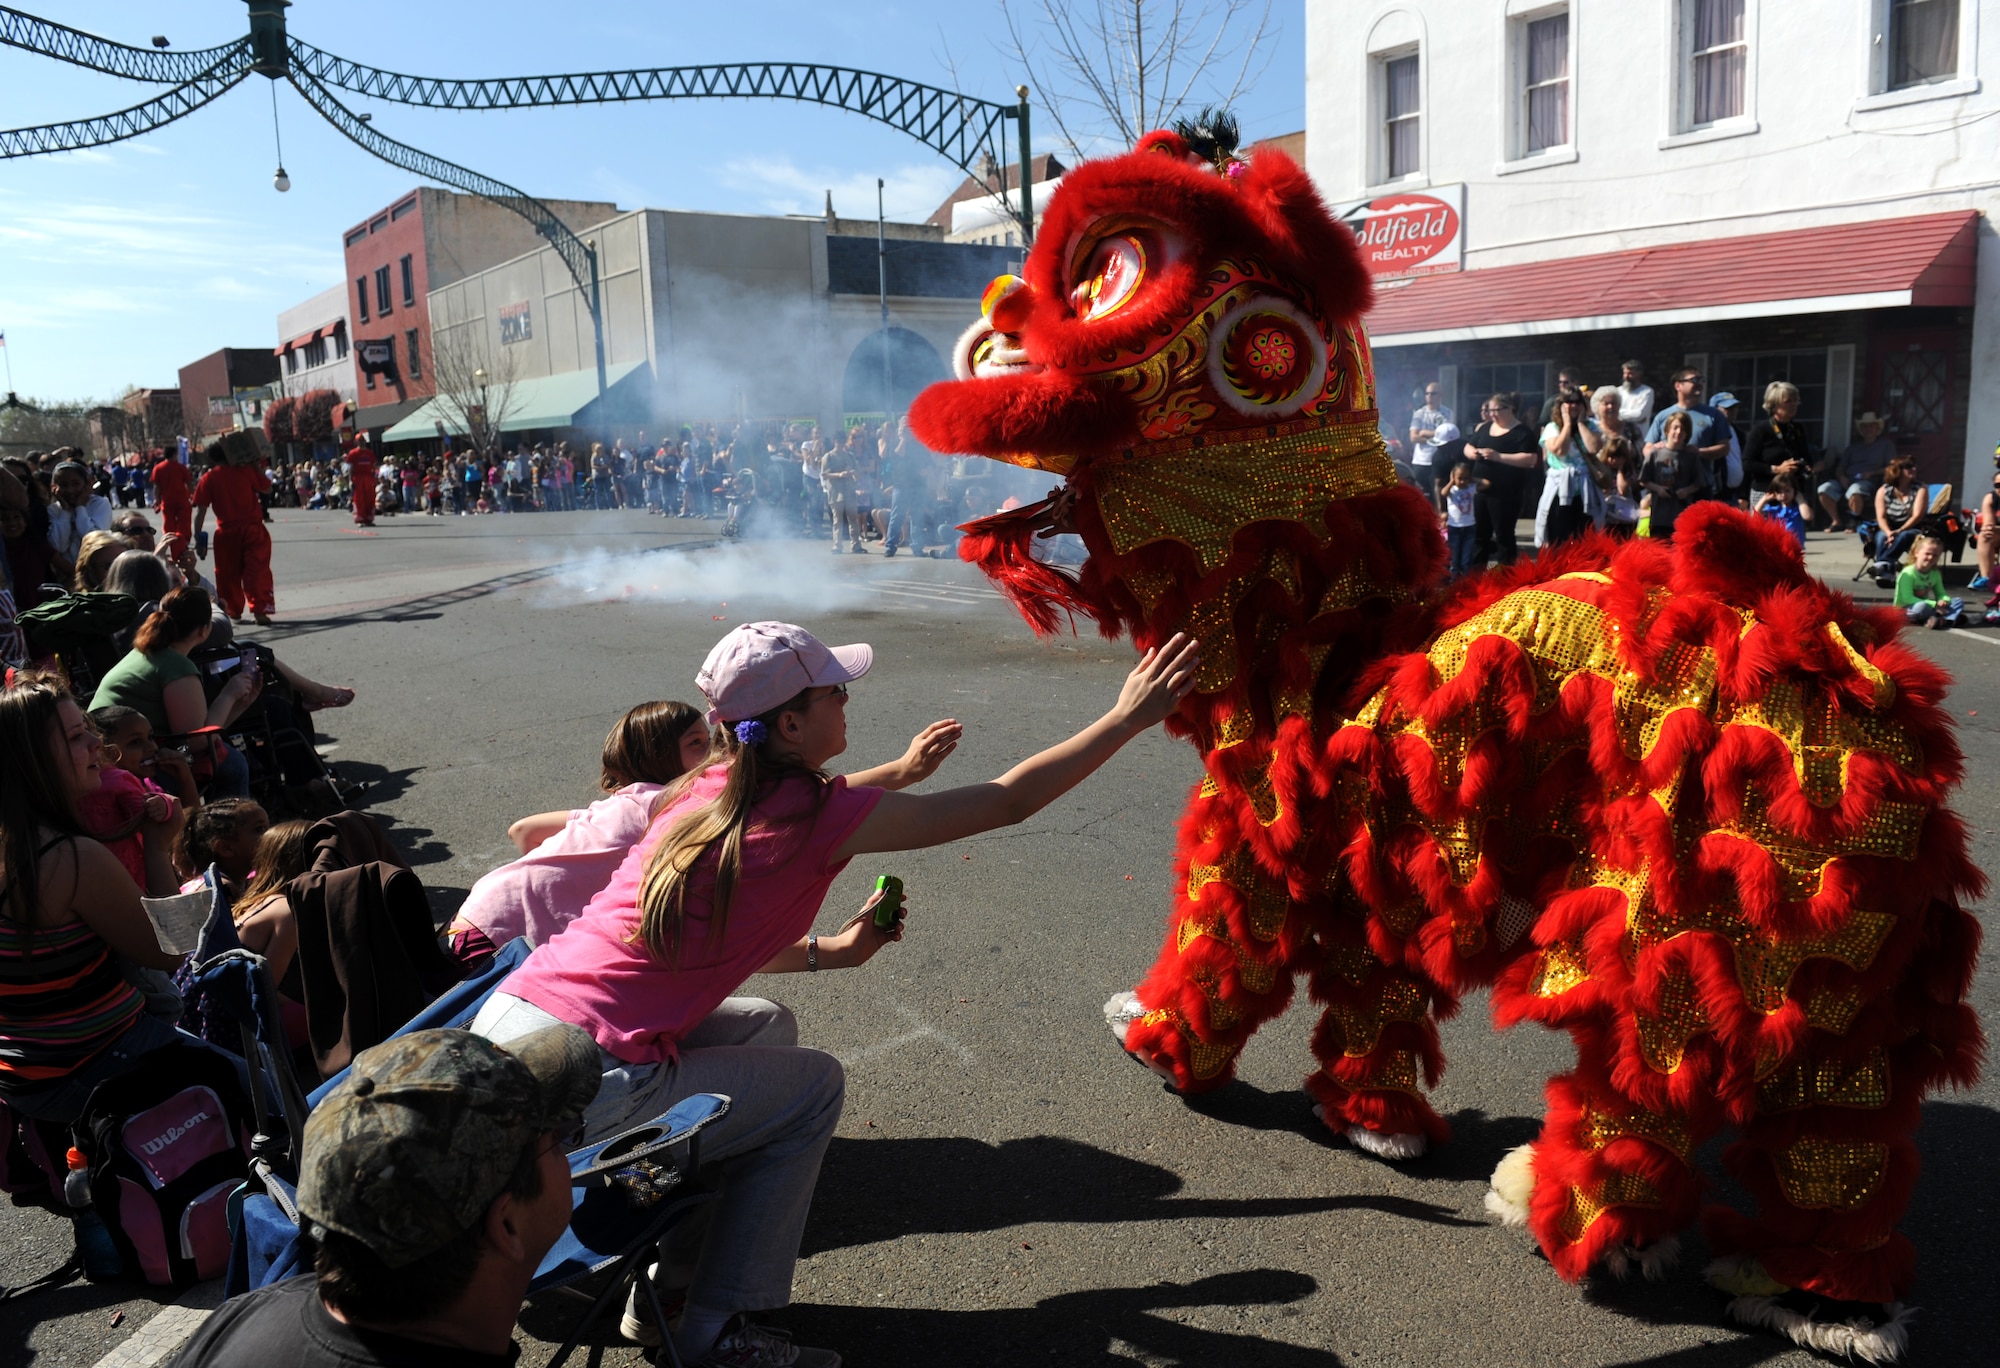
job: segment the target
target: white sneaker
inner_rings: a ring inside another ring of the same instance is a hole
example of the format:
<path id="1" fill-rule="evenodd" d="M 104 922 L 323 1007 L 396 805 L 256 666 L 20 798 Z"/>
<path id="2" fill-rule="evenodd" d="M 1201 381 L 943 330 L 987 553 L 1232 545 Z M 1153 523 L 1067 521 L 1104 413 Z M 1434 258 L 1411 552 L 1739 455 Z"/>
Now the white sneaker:
<path id="1" fill-rule="evenodd" d="M 650 1282 L 655 1277 L 658 1267 L 656 1263 L 648 1266 L 644 1273 L 632 1281 L 620 1322 L 620 1334 L 629 1342 L 648 1347 L 657 1347 L 663 1339 L 640 1285 L 640 1276 Z M 671 1321 L 685 1300 L 685 1289 L 655 1287 L 655 1294 L 659 1301 L 662 1314 Z"/>
<path id="2" fill-rule="evenodd" d="M 795 1345 L 784 1332 L 757 1325 L 740 1316 L 733 1320 L 707 1354 L 690 1364 L 690 1368 L 840 1368 L 842 1357 L 834 1351 Z"/>

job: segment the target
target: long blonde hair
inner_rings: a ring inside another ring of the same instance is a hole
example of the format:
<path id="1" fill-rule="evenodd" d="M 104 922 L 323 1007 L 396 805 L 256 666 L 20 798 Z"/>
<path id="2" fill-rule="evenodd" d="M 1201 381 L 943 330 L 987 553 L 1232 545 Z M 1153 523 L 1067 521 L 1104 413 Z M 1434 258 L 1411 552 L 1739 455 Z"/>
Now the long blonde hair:
<path id="1" fill-rule="evenodd" d="M 732 726 L 723 726 L 721 759 L 729 766 L 723 789 L 712 799 L 675 819 L 645 862 L 638 897 L 639 921 L 631 939 L 641 942 L 651 954 L 678 969 L 685 946 L 686 895 L 695 867 L 713 847 L 718 849 L 705 949 L 713 950 L 722 943 L 741 871 L 744 839 L 756 801 L 782 780 L 801 776 L 814 782 L 817 804 L 825 801 L 828 778 L 823 771 L 806 766 L 794 755 L 773 753 L 778 717 L 785 712 L 802 712 L 808 705 L 808 689 L 754 719 L 766 728 L 767 738 L 756 746 L 740 743 Z M 708 767 L 694 768 L 665 788 L 655 801 L 655 813 L 665 809 L 687 792 Z"/>

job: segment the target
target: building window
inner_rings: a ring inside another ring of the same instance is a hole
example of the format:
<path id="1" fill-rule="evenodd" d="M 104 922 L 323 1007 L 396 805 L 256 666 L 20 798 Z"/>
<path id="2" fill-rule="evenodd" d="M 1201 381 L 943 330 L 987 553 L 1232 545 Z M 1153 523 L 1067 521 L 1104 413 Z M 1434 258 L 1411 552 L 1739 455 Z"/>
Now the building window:
<path id="1" fill-rule="evenodd" d="M 414 284 L 413 255 L 406 254 L 400 258 L 400 273 L 402 302 L 405 307 L 414 306 Z"/>
<path id="2" fill-rule="evenodd" d="M 1765 387 L 1775 381 L 1788 381 L 1800 390 L 1801 402 L 1796 418 L 1814 448 L 1825 444 L 1828 353 L 1823 348 L 1811 351 L 1724 355 L 1716 360 L 1708 388 L 1710 394 L 1727 391 L 1737 398 L 1738 435 L 1746 437 L 1750 427 L 1764 418 L 1763 400 Z"/>
<path id="3" fill-rule="evenodd" d="M 1414 54 L 1385 60 L 1382 64 L 1384 103 L 1384 180 L 1394 180 L 1417 174 L 1421 170 L 1420 145 L 1421 102 L 1420 91 L 1420 55 Z"/>
<path id="4" fill-rule="evenodd" d="M 407 357 L 407 377 L 412 380 L 422 379 L 419 339 L 419 330 L 411 329 L 405 333 Z"/>
<path id="5" fill-rule="evenodd" d="M 371 234 L 384 228 L 388 225 L 389 219 L 387 215 L 375 217 L 368 225 L 368 230 Z"/>
<path id="6" fill-rule="evenodd" d="M 1687 91 L 1687 123 L 1696 128 L 1744 115 L 1746 106 L 1747 41 L 1745 19 L 1746 0 L 1690 0 L 1687 15 L 1688 48 Z"/>
<path id="7" fill-rule="evenodd" d="M 1526 132 L 1525 149 L 1529 155 L 1569 143 L 1569 15 L 1565 12 L 1530 21 L 1524 27 L 1525 89 L 1524 127 Z"/>
<path id="8" fill-rule="evenodd" d="M 336 330 L 333 336 L 334 348 L 334 360 L 344 359 L 348 354 L 349 349 L 345 329 L 341 328 Z"/>
<path id="9" fill-rule="evenodd" d="M 285 366 L 287 374 L 295 374 L 298 369 L 298 356 L 296 350 L 288 350 L 285 354 Z"/>
<path id="10" fill-rule="evenodd" d="M 1889 89 L 1900 89 L 1954 79 L 1958 74 L 1958 39 L 1960 0 L 1889 0 Z"/>
<path id="11" fill-rule="evenodd" d="M 352 247 L 364 239 L 369 234 L 366 226 L 350 231 L 344 239 L 345 246 Z"/>
<path id="12" fill-rule="evenodd" d="M 393 208 L 390 216 L 391 220 L 399 220 L 416 209 L 417 201 L 412 197 Z"/>
<path id="13" fill-rule="evenodd" d="M 356 278 L 357 315 L 358 321 L 366 322 L 370 320 L 369 301 L 369 283 L 366 275 Z"/>
<path id="14" fill-rule="evenodd" d="M 325 364 L 328 358 L 324 339 L 316 336 L 304 348 L 304 362 L 307 368 L 314 368 Z"/>
<path id="15" fill-rule="evenodd" d="M 387 316 L 392 310 L 390 268 L 385 265 L 376 269 L 375 274 L 376 299 L 378 315 Z"/>
<path id="16" fill-rule="evenodd" d="M 1479 408 L 1495 393 L 1508 393 L 1518 398 L 1517 419 L 1538 428 L 1551 367 L 1544 361 L 1464 367 L 1460 372 L 1459 394 L 1464 398 L 1459 409 L 1466 414 L 1467 433 Z"/>

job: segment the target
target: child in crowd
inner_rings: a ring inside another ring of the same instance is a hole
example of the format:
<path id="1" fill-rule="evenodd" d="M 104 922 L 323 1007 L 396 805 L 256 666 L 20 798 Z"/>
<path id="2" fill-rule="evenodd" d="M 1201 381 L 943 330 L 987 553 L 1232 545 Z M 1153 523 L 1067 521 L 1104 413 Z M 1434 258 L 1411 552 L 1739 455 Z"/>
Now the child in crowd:
<path id="1" fill-rule="evenodd" d="M 1794 481 L 1790 475 L 1781 473 L 1774 476 L 1766 490 L 1758 495 L 1753 505 L 1754 513 L 1780 523 L 1792 535 L 1802 548 L 1806 543 L 1806 520 L 1797 506 L 1798 496 Z"/>
<path id="2" fill-rule="evenodd" d="M 141 890 L 152 897 L 175 893 L 177 882 L 171 857 L 174 840 L 183 820 L 181 805 L 152 779 L 152 758 L 159 748 L 151 740 L 151 727 L 144 715 L 128 707 L 106 707 L 90 714 L 90 720 L 104 740 L 107 764 L 101 771 L 102 785 L 78 801 L 78 816 L 86 832 L 111 850 Z"/>
<path id="3" fill-rule="evenodd" d="M 668 701 L 644 703 L 626 713 L 607 735 L 601 755 L 599 787 L 608 796 L 584 809 L 540 813 L 514 821 L 507 833 L 522 857 L 483 876 L 472 888 L 447 934 L 451 953 L 477 973 L 500 946 L 523 936 L 538 946 L 564 928 L 607 883 L 652 821 L 663 786 L 708 763 L 715 743 L 701 713 L 686 702 Z M 955 748 L 962 730 L 956 722 L 937 722 L 918 734 L 900 760 L 849 777 L 849 781 L 898 791 L 926 779 Z"/>
<path id="4" fill-rule="evenodd" d="M 270 824 L 265 810 L 254 800 L 239 798 L 210 802 L 197 811 L 184 827 L 176 854 L 176 865 L 184 881 L 180 891 L 192 891 L 201 886 L 203 873 L 213 865 L 218 881 L 233 901 L 241 898 L 248 886 L 254 869 L 259 845 Z"/>
<path id="5" fill-rule="evenodd" d="M 315 850 L 307 835 L 315 824 L 305 820 L 292 820 L 269 827 L 255 846 L 253 877 L 230 908 L 237 935 L 244 948 L 263 956 L 280 997 L 280 1013 L 289 1046 L 296 1049 L 309 1043 L 302 980 L 295 959 L 299 941 L 297 923 L 286 893 L 288 883 L 311 870 Z"/>
<path id="6" fill-rule="evenodd" d="M 1451 465 L 1442 500 L 1445 508 L 1446 535 L 1450 559 L 1450 576 L 1455 579 L 1469 572 L 1473 565 L 1473 554 L 1477 543 L 1474 501 L 1476 490 L 1471 461 L 1459 460 Z"/>
<path id="7" fill-rule="evenodd" d="M 1647 445 L 1647 454 L 1640 473 L 1640 484 L 1651 497 L 1645 515 L 1649 535 L 1656 538 L 1670 538 L 1679 513 L 1707 487 L 1700 460 L 1692 445 L 1693 422 L 1684 411 L 1668 415 L 1661 441 Z"/>
<path id="8" fill-rule="evenodd" d="M 1934 630 L 1961 625 L 1964 617 L 1963 600 L 1945 593 L 1939 564 L 1943 549 L 1941 540 L 1932 535 L 1921 535 L 1913 545 L 1911 562 L 1898 573 L 1893 606 L 1904 611 L 1908 622 L 1927 625 Z"/>

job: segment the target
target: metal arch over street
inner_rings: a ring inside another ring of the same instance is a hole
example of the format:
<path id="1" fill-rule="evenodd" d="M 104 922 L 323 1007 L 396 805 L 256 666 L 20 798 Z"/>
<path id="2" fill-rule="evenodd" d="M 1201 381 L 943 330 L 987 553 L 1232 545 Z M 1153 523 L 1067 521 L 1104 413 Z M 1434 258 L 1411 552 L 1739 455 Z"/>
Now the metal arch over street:
<path id="1" fill-rule="evenodd" d="M 0 131 L 0 159 L 69 151 L 132 138 L 184 117 L 221 96 L 251 74 L 252 68 L 247 63 L 247 39 L 215 51 L 222 55 L 209 69 L 153 99 L 103 117 Z"/>
<path id="2" fill-rule="evenodd" d="M 18 47 L 102 73 L 159 84 L 184 84 L 199 78 L 243 45 L 244 39 L 203 50 L 148 49 L 121 44 L 0 5 L 0 44 Z"/>
<path id="3" fill-rule="evenodd" d="M 810 63 L 776 62 L 710 65 L 484 79 L 430 78 L 385 71 L 328 53 L 294 37 L 289 42 L 294 65 L 327 85 L 373 98 L 422 107 L 471 110 L 528 108 L 670 99 L 781 99 L 820 104 L 861 114 L 914 137 L 978 178 L 982 152 L 997 166 L 1006 164 L 1005 125 L 1009 119 L 1019 119 L 1025 156 L 1027 104 L 999 104 L 935 86 L 868 71 Z M 1024 193 L 1018 214 L 1027 233 L 1032 234 L 1032 198 Z"/>

